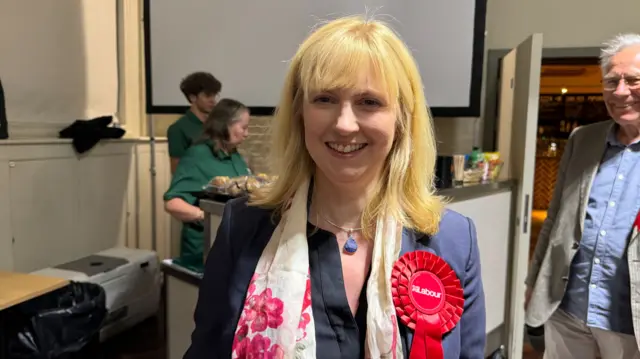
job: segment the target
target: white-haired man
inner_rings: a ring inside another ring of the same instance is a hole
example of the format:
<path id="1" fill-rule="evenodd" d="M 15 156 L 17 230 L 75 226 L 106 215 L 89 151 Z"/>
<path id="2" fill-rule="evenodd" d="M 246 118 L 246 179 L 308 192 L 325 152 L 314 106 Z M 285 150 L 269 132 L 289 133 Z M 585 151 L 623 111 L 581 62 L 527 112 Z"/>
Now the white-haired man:
<path id="1" fill-rule="evenodd" d="M 640 237 L 638 233 L 640 202 L 640 34 L 624 34 L 616 37 L 605 44 L 601 51 L 603 97 L 612 121 L 603 122 L 577 128 L 571 135 L 562 158 L 554 194 L 537 245 L 527 280 L 526 321 L 530 327 L 545 326 L 545 359 L 589 359 L 593 358 L 614 359 L 640 358 L 638 347 L 640 336 Z"/>

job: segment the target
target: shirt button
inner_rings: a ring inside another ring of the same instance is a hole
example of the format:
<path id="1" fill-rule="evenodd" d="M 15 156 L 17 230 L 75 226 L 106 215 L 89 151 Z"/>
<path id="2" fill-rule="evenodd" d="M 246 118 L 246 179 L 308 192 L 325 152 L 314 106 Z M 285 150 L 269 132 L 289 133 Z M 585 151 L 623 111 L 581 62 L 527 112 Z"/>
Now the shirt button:
<path id="1" fill-rule="evenodd" d="M 603 237 L 604 236 L 606 235 L 606 231 L 605 230 L 601 230 L 600 233 Z"/>
<path id="2" fill-rule="evenodd" d="M 614 201 L 610 201 L 609 204 L 610 207 L 614 207 L 615 206 L 615 202 Z"/>
<path id="3" fill-rule="evenodd" d="M 590 286 L 592 289 L 596 289 L 597 288 L 596 284 L 591 284 Z"/>
<path id="4" fill-rule="evenodd" d="M 622 180 L 623 178 L 624 180 L 624 175 L 623 174 L 619 174 L 618 177 L 618 179 Z"/>
<path id="5" fill-rule="evenodd" d="M 594 261 L 595 264 L 599 264 L 600 263 L 600 259 L 599 258 L 595 258 Z"/>

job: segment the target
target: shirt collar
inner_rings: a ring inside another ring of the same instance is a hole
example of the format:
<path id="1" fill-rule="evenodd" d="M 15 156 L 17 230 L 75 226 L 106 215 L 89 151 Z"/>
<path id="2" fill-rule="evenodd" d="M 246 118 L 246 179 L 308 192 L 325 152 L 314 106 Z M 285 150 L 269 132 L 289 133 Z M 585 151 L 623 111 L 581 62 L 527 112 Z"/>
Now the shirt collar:
<path id="1" fill-rule="evenodd" d="M 617 135 L 618 125 L 614 123 L 609 129 L 607 136 L 606 142 L 608 146 L 617 147 L 626 147 L 617 139 Z"/>
<path id="2" fill-rule="evenodd" d="M 187 118 L 189 118 L 192 122 L 196 122 L 200 124 L 204 123 L 190 110 L 187 110 L 186 114 L 185 114 Z"/>
<path id="3" fill-rule="evenodd" d="M 626 145 L 620 142 L 617 137 L 617 133 L 619 126 L 618 124 L 614 123 L 610 127 L 606 142 L 608 146 L 615 147 L 631 147 L 636 148 L 640 147 L 640 141 L 637 141 L 628 145 Z"/>
<path id="4" fill-rule="evenodd" d="M 209 145 L 214 156 L 222 160 L 227 160 L 231 158 L 233 154 L 237 150 L 234 150 L 228 153 L 222 150 L 217 148 L 215 141 L 211 140 L 207 140 L 206 143 Z"/>
<path id="5" fill-rule="evenodd" d="M 215 150 L 214 148 L 214 155 L 219 158 L 224 160 L 231 159 L 233 152 L 229 153 L 224 152 L 226 151 L 220 150 Z"/>

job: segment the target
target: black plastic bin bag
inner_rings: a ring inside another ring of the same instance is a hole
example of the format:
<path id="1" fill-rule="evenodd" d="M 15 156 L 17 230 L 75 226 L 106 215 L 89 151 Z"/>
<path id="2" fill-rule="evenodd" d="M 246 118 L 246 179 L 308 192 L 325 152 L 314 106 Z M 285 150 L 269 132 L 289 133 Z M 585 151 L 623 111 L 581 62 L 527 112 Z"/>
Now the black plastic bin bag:
<path id="1" fill-rule="evenodd" d="M 72 282 L 68 286 L 29 301 L 9 310 L 5 324 L 9 327 L 7 340 L 9 359 L 60 359 L 74 357 L 70 354 L 78 353 L 97 338 L 103 322 L 106 316 L 106 297 L 103 288 L 97 284 Z"/>

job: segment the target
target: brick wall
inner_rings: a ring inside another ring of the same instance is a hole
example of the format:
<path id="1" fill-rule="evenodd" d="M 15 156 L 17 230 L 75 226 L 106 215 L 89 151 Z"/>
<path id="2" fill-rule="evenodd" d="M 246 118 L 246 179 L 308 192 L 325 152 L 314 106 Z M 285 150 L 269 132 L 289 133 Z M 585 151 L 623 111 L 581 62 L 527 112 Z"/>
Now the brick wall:
<path id="1" fill-rule="evenodd" d="M 249 137 L 240 147 L 240 151 L 247 160 L 254 171 L 268 173 L 269 169 L 267 157 L 269 152 L 269 143 L 270 139 L 269 132 L 269 124 L 273 117 L 267 116 L 261 116 L 259 117 L 252 117 L 251 120 L 249 130 Z"/>
<path id="2" fill-rule="evenodd" d="M 269 137 L 268 133 L 271 117 L 263 116 L 251 118 L 249 132 L 249 137 L 241 146 L 239 150 L 255 171 L 260 172 L 269 172 L 267 161 L 267 157 L 269 150 Z M 154 127 L 153 131 L 155 137 L 166 137 L 166 133 L 169 126 L 178 119 L 182 115 L 152 115 Z"/>
<path id="3" fill-rule="evenodd" d="M 480 135 L 480 119 L 476 118 L 436 118 L 434 121 L 439 154 L 445 154 L 466 153 L 471 152 L 472 147 L 480 143 L 482 139 Z M 267 160 L 267 156 L 269 152 L 269 136 L 268 134 L 269 124 L 272 118 L 264 116 L 262 117 L 252 117 L 249 130 L 249 137 L 241 146 L 239 150 L 247 160 L 255 171 L 260 172 L 269 172 Z M 155 137 L 162 137 L 166 136 L 166 131 L 169 125 L 173 123 L 179 116 L 177 115 L 153 115 Z"/>

